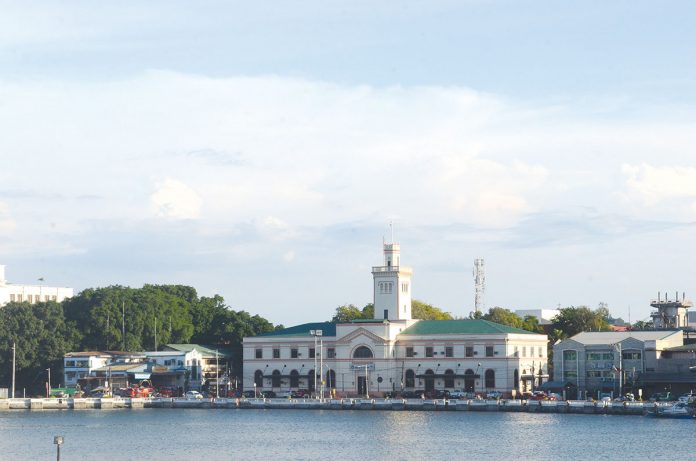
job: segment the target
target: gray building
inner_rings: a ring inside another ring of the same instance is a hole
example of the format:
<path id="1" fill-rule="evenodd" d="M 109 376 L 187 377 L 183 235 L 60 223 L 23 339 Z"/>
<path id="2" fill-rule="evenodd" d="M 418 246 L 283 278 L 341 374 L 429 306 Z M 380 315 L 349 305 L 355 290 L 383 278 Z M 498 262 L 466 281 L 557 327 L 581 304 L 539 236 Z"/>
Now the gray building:
<path id="1" fill-rule="evenodd" d="M 577 398 L 588 396 L 597 397 L 601 394 L 619 395 L 630 391 L 637 392 L 641 377 L 645 372 L 652 373 L 657 372 L 658 362 L 664 350 L 683 345 L 683 333 L 679 330 L 663 330 L 657 331 L 591 332 L 582 332 L 553 346 L 554 381 L 564 383 L 577 390 Z"/>

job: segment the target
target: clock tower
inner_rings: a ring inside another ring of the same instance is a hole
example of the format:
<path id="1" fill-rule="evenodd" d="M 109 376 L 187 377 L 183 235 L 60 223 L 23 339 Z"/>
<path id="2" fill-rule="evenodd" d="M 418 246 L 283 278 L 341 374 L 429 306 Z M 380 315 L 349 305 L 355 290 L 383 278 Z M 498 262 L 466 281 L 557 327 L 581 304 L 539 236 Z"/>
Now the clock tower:
<path id="1" fill-rule="evenodd" d="M 400 265 L 400 244 L 392 243 L 383 243 L 384 262 L 382 266 L 374 266 L 372 270 L 374 285 L 373 289 L 374 297 L 374 319 L 379 320 L 411 320 L 411 284 L 412 268 Z"/>

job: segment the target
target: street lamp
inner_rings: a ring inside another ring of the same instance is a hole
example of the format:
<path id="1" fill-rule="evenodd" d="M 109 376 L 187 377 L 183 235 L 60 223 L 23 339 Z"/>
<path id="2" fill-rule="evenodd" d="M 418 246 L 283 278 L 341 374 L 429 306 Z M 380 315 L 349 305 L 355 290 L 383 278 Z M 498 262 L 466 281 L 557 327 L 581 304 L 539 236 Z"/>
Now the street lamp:
<path id="1" fill-rule="evenodd" d="M 57 447 L 57 461 L 60 461 L 60 450 L 61 446 L 64 442 L 64 437 L 62 436 L 54 436 L 54 443 Z"/>
<path id="2" fill-rule="evenodd" d="M 476 387 L 475 385 L 477 377 L 480 381 L 481 379 L 481 378 L 479 374 L 479 371 L 481 367 L 481 363 L 479 362 L 477 365 L 476 374 L 475 372 L 474 390 L 474 394 L 476 394 Z"/>
<path id="3" fill-rule="evenodd" d="M 314 361 L 314 391 L 316 396 L 317 388 L 317 338 L 323 336 L 323 330 L 309 330 L 310 335 L 314 337 L 315 348 Z M 323 354 L 321 354 L 321 349 L 323 345 L 323 338 L 319 345 L 319 350 L 320 366 L 319 371 L 321 374 L 323 365 Z M 323 378 L 322 376 L 321 387 L 321 397 L 323 400 Z"/>
<path id="4" fill-rule="evenodd" d="M 51 369 L 49 368 L 47 368 L 48 375 L 47 392 L 47 398 L 51 397 L 50 396 L 51 384 Z"/>

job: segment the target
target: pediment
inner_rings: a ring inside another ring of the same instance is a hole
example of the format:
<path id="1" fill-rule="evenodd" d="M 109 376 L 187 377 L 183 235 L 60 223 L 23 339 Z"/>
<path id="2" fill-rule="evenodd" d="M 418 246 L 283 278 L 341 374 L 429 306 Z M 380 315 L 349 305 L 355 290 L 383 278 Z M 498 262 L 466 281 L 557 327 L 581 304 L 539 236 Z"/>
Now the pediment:
<path id="1" fill-rule="evenodd" d="M 362 327 L 359 327 L 342 337 L 335 342 L 340 343 L 349 343 L 360 337 L 366 337 L 370 342 L 378 344 L 382 344 L 386 342 L 385 338 L 380 337 L 366 329 Z"/>

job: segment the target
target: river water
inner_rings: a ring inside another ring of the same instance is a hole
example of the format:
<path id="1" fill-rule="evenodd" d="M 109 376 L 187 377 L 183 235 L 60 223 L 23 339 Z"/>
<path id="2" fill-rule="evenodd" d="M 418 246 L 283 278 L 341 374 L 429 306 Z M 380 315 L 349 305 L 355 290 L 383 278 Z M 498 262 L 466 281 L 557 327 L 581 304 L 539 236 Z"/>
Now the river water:
<path id="1" fill-rule="evenodd" d="M 386 460 L 518 460 L 679 459 L 693 459 L 694 449 L 692 435 L 696 429 L 696 420 L 668 420 L 637 416 L 472 412 L 261 410 L 138 409 L 133 410 L 35 411 L 0 411 L 0 460 L 53 460 L 56 456 L 53 435 L 64 435 L 66 440 L 61 451 L 61 461 L 82 460 L 182 460 L 346 460 L 363 459 Z"/>

